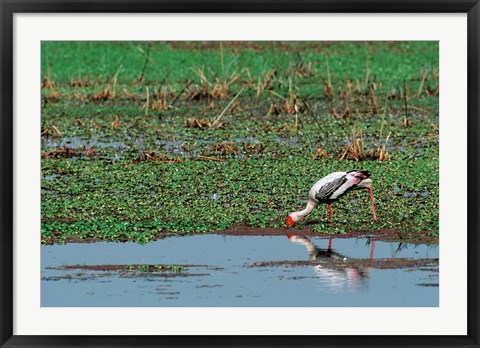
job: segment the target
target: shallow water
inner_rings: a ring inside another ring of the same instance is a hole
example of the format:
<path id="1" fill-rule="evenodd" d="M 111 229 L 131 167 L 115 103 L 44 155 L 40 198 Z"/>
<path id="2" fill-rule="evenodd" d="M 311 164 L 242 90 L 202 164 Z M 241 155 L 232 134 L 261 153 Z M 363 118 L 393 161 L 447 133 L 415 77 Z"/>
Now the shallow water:
<path id="1" fill-rule="evenodd" d="M 53 149 L 65 147 L 74 148 L 82 148 L 89 146 L 101 148 L 114 148 L 120 150 L 129 149 L 130 147 L 125 142 L 112 139 L 108 139 L 100 140 L 100 137 L 93 137 L 90 139 L 86 139 L 81 137 L 75 136 L 75 137 L 51 138 L 42 138 L 42 147 L 45 147 L 49 149 Z"/>
<path id="2" fill-rule="evenodd" d="M 41 273 L 42 277 L 41 296 L 41 306 L 163 306 L 167 307 L 198 306 L 212 307 L 217 306 L 331 307 L 406 306 L 438 306 L 438 264 L 435 260 L 438 256 L 438 246 L 416 245 L 377 241 L 373 243 L 367 239 L 333 239 L 330 250 L 328 249 L 329 239 L 317 237 L 254 236 L 196 235 L 185 237 L 172 237 L 142 245 L 134 243 L 73 243 L 65 245 L 42 246 Z M 132 264 L 198 265 L 177 273 L 173 272 L 107 271 L 60 268 L 71 265 L 128 265 Z M 379 262 L 395 259 L 432 259 L 433 266 L 385 269 L 362 266 L 344 266 L 353 259 L 363 261 L 371 258 Z"/>

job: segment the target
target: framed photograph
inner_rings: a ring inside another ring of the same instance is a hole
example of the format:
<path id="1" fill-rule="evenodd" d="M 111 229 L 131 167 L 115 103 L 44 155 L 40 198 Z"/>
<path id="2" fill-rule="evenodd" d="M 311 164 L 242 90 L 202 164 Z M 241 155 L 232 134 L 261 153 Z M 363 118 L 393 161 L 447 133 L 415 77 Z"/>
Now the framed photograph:
<path id="1" fill-rule="evenodd" d="M 281 2 L 213 1 L 177 2 L 41 2 L 1 1 L 2 138 L 1 331 L 1 347 L 34 346 L 379 346 L 479 347 L 478 191 L 479 1 L 406 2 L 402 3 L 344 1 Z"/>

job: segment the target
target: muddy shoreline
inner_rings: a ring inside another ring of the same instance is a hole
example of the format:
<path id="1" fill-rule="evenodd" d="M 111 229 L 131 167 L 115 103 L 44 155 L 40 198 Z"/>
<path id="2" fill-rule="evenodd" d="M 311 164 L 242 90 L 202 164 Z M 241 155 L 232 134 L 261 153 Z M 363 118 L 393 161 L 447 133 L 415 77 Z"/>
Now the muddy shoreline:
<path id="1" fill-rule="evenodd" d="M 336 238 L 370 238 L 381 241 L 394 242 L 402 242 L 416 244 L 439 244 L 438 237 L 429 236 L 427 232 L 419 232 L 401 233 L 394 229 L 381 229 L 369 231 L 359 231 L 353 230 L 346 233 L 330 234 L 324 234 L 313 231 L 313 228 L 306 228 L 300 229 L 283 227 L 273 228 L 256 228 L 245 226 L 236 226 L 222 231 L 215 231 L 208 233 L 165 232 L 161 231 L 151 241 L 173 237 L 215 234 L 229 236 L 308 236 L 323 237 L 327 238 L 331 237 Z M 52 237 L 47 239 L 42 240 L 42 244 L 49 245 L 71 243 L 90 243 L 110 241 L 111 242 L 128 242 L 128 240 L 119 240 L 113 241 L 97 238 L 82 238 L 68 237 L 64 239 Z"/>

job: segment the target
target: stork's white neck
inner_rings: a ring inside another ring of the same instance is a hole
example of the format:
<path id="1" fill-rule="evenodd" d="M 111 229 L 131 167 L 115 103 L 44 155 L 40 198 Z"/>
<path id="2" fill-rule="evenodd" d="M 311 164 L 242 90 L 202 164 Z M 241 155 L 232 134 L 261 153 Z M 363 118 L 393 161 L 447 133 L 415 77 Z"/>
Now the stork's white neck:
<path id="1" fill-rule="evenodd" d="M 306 206 L 303 210 L 290 214 L 295 222 L 297 220 L 306 216 L 316 207 L 317 203 L 309 200 Z"/>

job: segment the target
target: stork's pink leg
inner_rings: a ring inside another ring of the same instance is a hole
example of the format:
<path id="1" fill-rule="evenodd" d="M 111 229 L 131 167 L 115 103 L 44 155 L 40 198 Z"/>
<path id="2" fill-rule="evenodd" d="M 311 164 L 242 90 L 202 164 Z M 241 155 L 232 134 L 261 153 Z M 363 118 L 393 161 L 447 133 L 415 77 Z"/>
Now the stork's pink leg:
<path id="1" fill-rule="evenodd" d="M 369 187 L 368 187 L 370 195 L 371 205 L 373 217 L 374 221 L 377 221 L 376 213 L 375 212 L 374 201 L 373 190 L 371 186 Z"/>
<path id="2" fill-rule="evenodd" d="M 372 238 L 371 246 L 370 259 L 373 259 L 374 253 L 375 244 L 375 240 L 373 239 Z"/>
<path id="3" fill-rule="evenodd" d="M 330 204 L 327 204 L 327 207 L 330 219 L 330 222 L 333 223 L 333 214 L 332 209 Z"/>
<path id="4" fill-rule="evenodd" d="M 332 244 L 332 240 L 333 240 L 332 236 L 329 237 L 328 250 L 331 250 Z"/>

